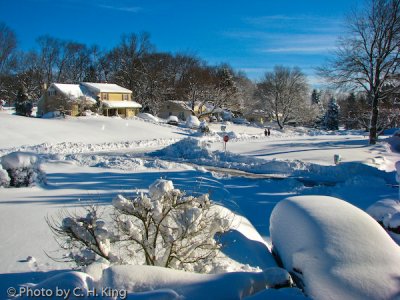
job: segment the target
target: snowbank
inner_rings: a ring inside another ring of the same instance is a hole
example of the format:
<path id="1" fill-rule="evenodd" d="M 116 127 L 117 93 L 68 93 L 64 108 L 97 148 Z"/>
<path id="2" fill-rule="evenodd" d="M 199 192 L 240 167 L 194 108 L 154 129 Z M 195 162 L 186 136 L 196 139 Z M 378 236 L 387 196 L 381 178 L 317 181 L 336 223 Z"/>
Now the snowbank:
<path id="1" fill-rule="evenodd" d="M 399 282 L 400 274 L 400 249 L 379 224 L 366 213 L 346 202 L 332 197 L 316 196 L 301 196 L 288 198 L 278 203 L 271 214 L 270 225 L 271 236 L 274 249 L 282 261 L 285 268 L 290 272 L 297 283 L 302 286 L 306 294 L 315 299 L 393 299 L 399 296 L 400 290 Z"/>
<path id="2" fill-rule="evenodd" d="M 332 182 L 341 182 L 352 185 L 356 176 L 360 181 L 360 174 L 371 177 L 367 180 L 375 181 L 393 183 L 392 174 L 377 169 L 371 166 L 355 162 L 348 162 L 333 166 L 325 166 L 317 164 L 308 163 L 298 160 L 281 160 L 275 159 L 267 160 L 244 155 L 234 154 L 230 152 L 215 151 L 211 151 L 208 146 L 208 141 L 203 139 L 186 138 L 150 154 L 151 156 L 174 161 L 194 163 L 194 164 L 233 169 L 258 174 L 266 174 L 279 177 L 286 177 L 290 176 L 319 182 L 323 181 Z"/>
<path id="3" fill-rule="evenodd" d="M 159 118 L 152 115 L 148 113 L 141 113 L 137 115 L 137 117 L 142 119 L 148 121 L 156 123 L 159 123 L 160 122 Z"/>
<path id="4" fill-rule="evenodd" d="M 241 299 L 271 287 L 287 286 L 291 283 L 289 275 L 285 270 L 278 268 L 273 268 L 260 272 L 235 272 L 216 275 L 208 275 L 185 272 L 160 267 L 150 266 L 120 265 L 106 268 L 97 282 L 88 274 L 81 272 L 63 272 L 37 284 L 28 284 L 18 289 L 21 295 L 18 299 L 30 299 L 29 293 L 39 293 L 44 291 L 48 297 L 33 297 L 40 299 L 54 298 L 49 295 L 57 295 L 62 299 L 144 299 Z"/>

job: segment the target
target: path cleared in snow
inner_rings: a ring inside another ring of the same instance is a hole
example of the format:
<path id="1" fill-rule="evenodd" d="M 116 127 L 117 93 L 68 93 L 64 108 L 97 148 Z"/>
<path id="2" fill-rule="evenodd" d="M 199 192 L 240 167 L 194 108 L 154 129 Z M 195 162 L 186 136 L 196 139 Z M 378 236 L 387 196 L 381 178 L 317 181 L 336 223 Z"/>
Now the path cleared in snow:
<path id="1" fill-rule="evenodd" d="M 241 140 L 228 142 L 227 146 L 227 150 L 236 154 L 268 160 L 276 159 L 285 160 L 298 160 L 323 165 L 334 165 L 334 155 L 337 154 L 341 156 L 342 162 L 359 162 L 371 164 L 375 163 L 379 159 L 384 159 L 383 154 L 387 151 L 382 145 L 370 146 L 368 143 L 368 138 L 361 135 L 348 135 L 344 136 L 340 135 L 320 135 L 318 136 L 265 137 L 250 142 Z M 222 150 L 222 143 L 213 143 L 211 150 Z"/>

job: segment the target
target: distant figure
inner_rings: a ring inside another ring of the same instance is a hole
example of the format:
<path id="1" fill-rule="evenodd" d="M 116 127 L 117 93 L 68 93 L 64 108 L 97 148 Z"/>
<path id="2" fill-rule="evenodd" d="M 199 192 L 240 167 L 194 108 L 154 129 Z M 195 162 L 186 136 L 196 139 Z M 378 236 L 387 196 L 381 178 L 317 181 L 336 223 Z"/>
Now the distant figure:
<path id="1" fill-rule="evenodd" d="M 269 128 L 266 128 L 264 131 L 265 136 L 270 136 L 271 133 Z"/>

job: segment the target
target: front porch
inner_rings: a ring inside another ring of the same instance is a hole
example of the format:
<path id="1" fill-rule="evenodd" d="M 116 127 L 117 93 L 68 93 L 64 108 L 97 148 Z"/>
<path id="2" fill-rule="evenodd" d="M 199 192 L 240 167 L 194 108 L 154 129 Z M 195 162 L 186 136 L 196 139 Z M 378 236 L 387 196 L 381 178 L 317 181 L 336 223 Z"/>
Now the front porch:
<path id="1" fill-rule="evenodd" d="M 140 108 L 142 107 L 139 103 L 132 101 L 102 101 L 102 105 L 103 115 L 108 116 L 119 116 L 125 118 L 127 118 L 135 116 L 139 113 Z"/>

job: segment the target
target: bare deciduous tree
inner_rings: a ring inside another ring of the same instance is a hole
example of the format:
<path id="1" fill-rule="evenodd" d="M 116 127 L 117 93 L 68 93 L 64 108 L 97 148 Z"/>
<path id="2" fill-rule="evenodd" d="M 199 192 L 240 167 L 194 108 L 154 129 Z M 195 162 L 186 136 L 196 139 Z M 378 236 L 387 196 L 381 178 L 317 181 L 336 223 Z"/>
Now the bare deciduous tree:
<path id="1" fill-rule="evenodd" d="M 326 66 L 320 69 L 320 74 L 334 84 L 339 87 L 351 88 L 353 90 L 364 90 L 367 94 L 368 100 L 371 105 L 371 109 L 369 129 L 369 140 L 370 144 L 375 144 L 378 136 L 378 130 L 379 110 L 381 102 L 385 99 L 398 88 L 398 70 L 400 62 L 399 56 L 400 52 L 399 44 L 400 40 L 400 0 L 368 0 L 368 3 L 363 10 L 354 11 L 349 17 L 347 23 L 349 32 L 348 36 L 340 39 L 338 47 L 335 53 L 335 58 Z M 389 89 L 385 89 L 389 83 L 396 83 Z"/>
<path id="2" fill-rule="evenodd" d="M 0 74 L 3 73 L 6 66 L 10 59 L 12 54 L 16 49 L 17 45 L 17 41 L 15 33 L 8 27 L 3 23 L 0 22 Z"/>
<path id="3" fill-rule="evenodd" d="M 271 113 L 273 118 L 281 129 L 290 121 L 295 121 L 301 117 L 301 109 L 305 107 L 307 97 L 309 88 L 306 79 L 306 77 L 299 68 L 295 68 L 291 69 L 283 66 L 276 66 L 272 72 L 267 72 L 264 78 L 257 86 L 256 94 L 263 104 L 265 110 Z"/>

